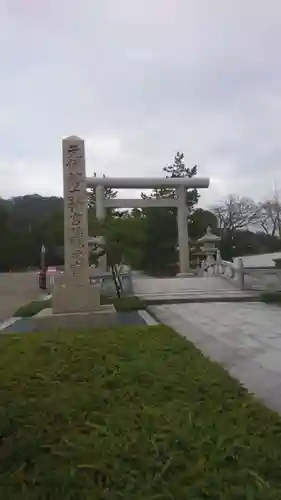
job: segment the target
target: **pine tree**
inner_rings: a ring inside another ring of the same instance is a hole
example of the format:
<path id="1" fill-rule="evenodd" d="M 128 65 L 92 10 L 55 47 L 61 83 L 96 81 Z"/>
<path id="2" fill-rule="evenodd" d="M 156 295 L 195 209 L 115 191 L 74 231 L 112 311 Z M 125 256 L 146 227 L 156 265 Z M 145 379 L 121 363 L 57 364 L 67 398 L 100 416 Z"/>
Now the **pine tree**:
<path id="1" fill-rule="evenodd" d="M 184 162 L 184 153 L 178 151 L 176 155 L 175 155 L 173 164 L 167 166 L 163 168 L 163 171 L 167 173 L 166 178 L 180 178 L 187 177 L 191 178 L 197 175 L 197 165 L 195 165 L 191 168 L 187 167 Z M 176 193 L 175 189 L 169 188 L 154 188 L 150 196 L 142 195 L 143 198 L 152 197 L 176 197 Z M 186 189 L 187 196 L 186 201 L 188 206 L 190 209 L 197 204 L 200 196 L 197 189 Z"/>
<path id="2" fill-rule="evenodd" d="M 197 165 L 194 165 L 192 168 L 186 167 L 184 160 L 184 152 L 177 152 L 177 154 L 175 155 L 173 164 L 167 166 L 163 168 L 163 171 L 167 173 L 167 178 L 179 178 L 186 177 L 191 178 L 197 175 Z M 197 189 L 186 189 L 187 196 L 187 200 L 186 198 L 187 205 L 191 208 L 198 203 L 199 197 L 199 193 Z M 170 189 L 170 196 L 175 196 L 175 190 L 172 195 Z"/>
<path id="3" fill-rule="evenodd" d="M 89 188 L 87 189 L 88 197 L 88 208 L 91 210 L 95 209 L 96 203 L 96 195 L 95 188 Z M 104 194 L 106 199 L 114 199 L 117 197 L 118 191 L 115 191 L 114 189 L 107 187 L 105 187 Z M 106 177 L 104 173 L 103 175 L 104 179 Z M 94 173 L 94 177 L 96 177 L 96 173 Z"/>

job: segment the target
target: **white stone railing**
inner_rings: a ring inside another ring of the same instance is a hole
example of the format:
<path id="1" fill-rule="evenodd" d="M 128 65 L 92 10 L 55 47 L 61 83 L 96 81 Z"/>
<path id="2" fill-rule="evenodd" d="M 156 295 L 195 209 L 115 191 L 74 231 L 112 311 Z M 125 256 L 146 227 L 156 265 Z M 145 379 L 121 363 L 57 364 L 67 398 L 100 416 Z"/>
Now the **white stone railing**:
<path id="1" fill-rule="evenodd" d="M 223 260 L 218 252 L 216 264 L 216 275 L 224 278 L 232 282 L 236 286 L 242 290 L 244 287 L 244 268 L 242 259 L 238 259 L 236 263 L 231 262 Z"/>
<path id="2" fill-rule="evenodd" d="M 205 272 L 201 270 L 199 275 L 205 275 L 203 276 L 214 275 L 219 276 L 230 281 L 236 286 L 241 289 L 265 290 L 268 289 L 281 289 L 281 269 L 274 267 L 244 267 L 243 261 L 241 258 L 237 259 L 235 263 L 227 261 L 222 259 L 219 251 L 218 250 L 215 266 L 211 266 L 213 269 L 206 268 L 206 263 L 202 264 Z"/>
<path id="3" fill-rule="evenodd" d="M 273 267 L 248 267 L 244 268 L 244 272 L 246 280 L 250 282 L 251 288 L 270 289 L 269 288 L 277 289 L 275 288 L 281 289 L 281 269 Z"/>

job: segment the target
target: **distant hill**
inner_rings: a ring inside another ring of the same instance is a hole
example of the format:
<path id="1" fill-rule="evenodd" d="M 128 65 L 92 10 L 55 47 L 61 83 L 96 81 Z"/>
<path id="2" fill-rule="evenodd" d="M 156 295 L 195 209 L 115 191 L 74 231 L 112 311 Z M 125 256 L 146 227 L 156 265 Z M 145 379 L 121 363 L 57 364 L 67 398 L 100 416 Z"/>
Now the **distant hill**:
<path id="1" fill-rule="evenodd" d="M 27 221 L 32 222 L 44 219 L 53 213 L 58 212 L 63 210 L 63 198 L 53 196 L 51 197 L 44 197 L 37 194 L 32 194 L 18 197 L 14 197 L 9 199 L 0 199 L 0 206 L 12 213 L 15 220 L 20 221 L 26 222 Z"/>
<path id="2" fill-rule="evenodd" d="M 0 199 L 0 272 L 3 271 L 22 269 L 29 267 L 38 267 L 40 264 L 40 251 L 42 244 L 47 248 L 46 259 L 47 263 L 61 263 L 62 258 L 57 251 L 57 247 L 63 245 L 63 198 L 55 197 L 44 197 L 36 194 L 6 199 Z"/>

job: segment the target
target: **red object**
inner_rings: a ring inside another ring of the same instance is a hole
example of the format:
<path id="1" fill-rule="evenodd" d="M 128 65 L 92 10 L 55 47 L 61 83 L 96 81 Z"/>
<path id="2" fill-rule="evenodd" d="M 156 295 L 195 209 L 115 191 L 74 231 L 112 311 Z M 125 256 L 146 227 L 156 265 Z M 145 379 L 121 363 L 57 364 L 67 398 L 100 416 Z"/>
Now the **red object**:
<path id="1" fill-rule="evenodd" d="M 46 270 L 44 269 L 39 272 L 39 288 L 43 290 L 46 290 Z"/>

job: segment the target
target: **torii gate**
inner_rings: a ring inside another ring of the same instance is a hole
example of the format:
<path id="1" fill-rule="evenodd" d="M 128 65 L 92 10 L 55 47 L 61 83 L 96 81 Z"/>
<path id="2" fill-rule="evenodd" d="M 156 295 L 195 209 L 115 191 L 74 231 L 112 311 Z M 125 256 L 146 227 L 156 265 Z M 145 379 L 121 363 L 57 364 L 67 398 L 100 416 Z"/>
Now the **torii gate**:
<path id="1" fill-rule="evenodd" d="M 209 188 L 209 178 L 190 178 L 186 177 L 182 178 L 132 178 L 126 177 L 120 178 L 96 177 L 86 178 L 86 183 L 88 187 L 95 188 L 96 196 L 96 216 L 98 220 L 103 220 L 106 215 L 106 208 L 136 208 L 159 207 L 177 207 L 177 213 L 178 237 L 180 270 L 180 275 L 185 275 L 190 272 L 188 226 L 187 222 L 188 214 L 188 208 L 186 204 L 186 188 Z M 106 199 L 104 193 L 106 187 L 110 188 L 131 189 L 164 188 L 174 188 L 177 194 L 176 198 L 168 197 L 162 197 L 150 199 Z"/>

